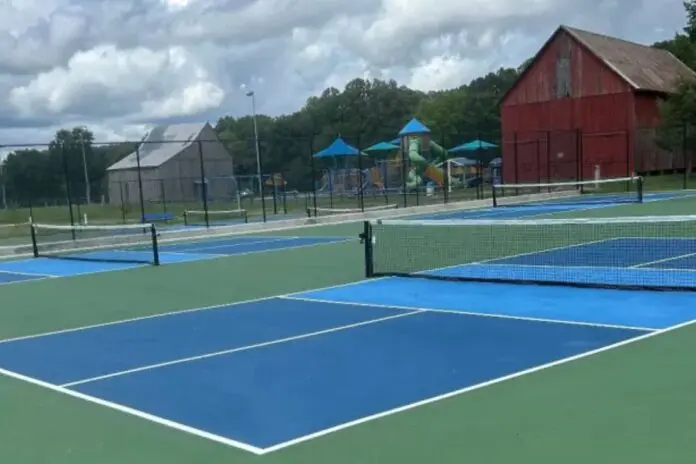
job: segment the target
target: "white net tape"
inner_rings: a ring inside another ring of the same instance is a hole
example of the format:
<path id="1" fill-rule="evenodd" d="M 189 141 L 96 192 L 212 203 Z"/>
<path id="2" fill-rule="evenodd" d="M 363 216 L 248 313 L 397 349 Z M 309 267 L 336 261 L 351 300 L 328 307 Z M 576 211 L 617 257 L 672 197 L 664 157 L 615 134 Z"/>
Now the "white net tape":
<path id="1" fill-rule="evenodd" d="M 399 205 L 393 204 L 389 205 L 385 205 L 369 207 L 364 208 L 364 212 L 361 208 L 316 208 L 316 215 L 334 215 L 349 214 L 376 212 L 387 210 L 397 209 Z M 313 214 L 314 209 L 310 207 L 310 210 Z"/>
<path id="2" fill-rule="evenodd" d="M 243 217 L 247 216 L 247 209 L 236 209 L 234 210 L 208 210 L 207 213 L 210 216 L 224 216 L 239 217 Z M 188 210 L 184 212 L 184 215 L 189 216 L 199 216 L 203 217 L 206 215 L 206 211 L 202 210 Z"/>
<path id="3" fill-rule="evenodd" d="M 492 186 L 495 189 L 537 189 L 548 190 L 587 187 L 597 187 L 608 186 L 613 184 L 631 182 L 638 182 L 642 178 L 638 176 L 634 176 L 634 177 L 610 178 L 595 180 L 542 183 L 503 184 L 496 184 Z"/>
<path id="4" fill-rule="evenodd" d="M 31 223 L 31 225 L 36 231 L 75 232 L 79 234 L 92 233 L 96 234 L 101 233 L 103 234 L 110 233 L 126 232 L 135 233 L 144 229 L 150 230 L 156 225 L 149 223 L 128 224 L 79 225 Z"/>
<path id="5" fill-rule="evenodd" d="M 441 227 L 474 226 L 518 226 L 569 225 L 587 224 L 591 225 L 614 224 L 643 224 L 647 226 L 653 224 L 683 222 L 683 223 L 696 222 L 696 215 L 678 215 L 674 216 L 635 216 L 613 217 L 575 218 L 531 219 L 464 219 L 442 220 L 414 220 L 400 219 L 372 220 L 371 223 L 387 225 Z"/>

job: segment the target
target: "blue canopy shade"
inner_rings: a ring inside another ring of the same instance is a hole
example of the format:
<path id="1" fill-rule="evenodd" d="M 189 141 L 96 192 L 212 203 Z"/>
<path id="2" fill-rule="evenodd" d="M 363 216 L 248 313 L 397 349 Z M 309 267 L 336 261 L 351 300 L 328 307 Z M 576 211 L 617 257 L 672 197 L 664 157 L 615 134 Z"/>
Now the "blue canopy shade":
<path id="1" fill-rule="evenodd" d="M 492 143 L 477 139 L 468 142 L 460 145 L 449 150 L 451 152 L 474 151 L 479 150 L 483 150 L 497 148 L 497 145 Z"/>
<path id="2" fill-rule="evenodd" d="M 401 145 L 402 139 L 399 137 L 398 137 L 388 142 L 388 143 L 392 144 L 398 147 L 402 146 Z"/>
<path id="3" fill-rule="evenodd" d="M 330 146 L 320 151 L 313 156 L 319 158 L 342 157 L 357 156 L 359 152 L 356 148 L 348 144 L 339 136 L 334 141 Z"/>
<path id="4" fill-rule="evenodd" d="M 426 134 L 431 132 L 429 128 L 428 128 L 418 120 L 414 118 L 406 124 L 398 134 L 400 136 L 417 135 Z"/>
<path id="5" fill-rule="evenodd" d="M 377 152 L 392 151 L 400 149 L 399 145 L 394 144 L 389 142 L 380 142 L 364 150 L 364 151 L 369 152 Z"/>

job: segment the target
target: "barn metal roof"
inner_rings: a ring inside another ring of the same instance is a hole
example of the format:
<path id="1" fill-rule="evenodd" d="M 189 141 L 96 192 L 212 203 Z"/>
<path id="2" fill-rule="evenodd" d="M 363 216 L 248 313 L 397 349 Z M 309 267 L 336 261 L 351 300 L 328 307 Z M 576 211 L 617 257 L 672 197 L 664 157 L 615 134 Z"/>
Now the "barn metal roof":
<path id="1" fill-rule="evenodd" d="M 626 82 L 636 91 L 649 91 L 663 93 L 670 93 L 676 90 L 676 84 L 680 78 L 694 78 L 696 74 L 687 66 L 668 51 L 632 42 L 567 26 L 561 25 L 544 44 L 516 81 L 501 98 L 499 102 L 504 102 L 533 66 L 533 62 L 538 60 L 543 54 L 551 43 L 562 33 L 568 35 L 594 55 Z"/>
<path id="2" fill-rule="evenodd" d="M 156 168 L 176 156 L 198 139 L 201 133 L 208 123 L 191 123 L 187 124 L 163 125 L 153 127 L 143 138 L 139 148 L 140 166 L 146 168 Z M 111 171 L 137 168 L 137 152 L 134 152 L 110 166 L 107 170 Z"/>
<path id="3" fill-rule="evenodd" d="M 666 93 L 674 91 L 676 84 L 680 78 L 693 78 L 696 74 L 692 70 L 668 51 L 566 26 L 561 26 L 561 30 L 565 31 L 588 49 L 636 90 L 652 91 Z"/>

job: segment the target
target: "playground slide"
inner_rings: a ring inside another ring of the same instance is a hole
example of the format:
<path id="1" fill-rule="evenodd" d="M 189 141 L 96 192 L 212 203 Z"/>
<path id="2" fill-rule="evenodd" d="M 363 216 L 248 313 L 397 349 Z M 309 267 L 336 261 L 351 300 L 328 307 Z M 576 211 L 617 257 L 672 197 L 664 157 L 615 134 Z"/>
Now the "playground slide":
<path id="1" fill-rule="evenodd" d="M 413 165 L 424 170 L 423 174 L 434 181 L 438 186 L 442 186 L 444 183 L 444 174 L 442 170 L 431 164 L 423 157 L 420 154 L 420 149 L 421 143 L 420 139 L 412 139 L 409 143 L 408 155 Z M 407 187 L 411 188 L 415 187 L 421 183 L 422 179 L 416 174 L 415 169 L 412 169 L 407 180 Z M 431 141 L 430 143 L 432 148 L 439 154 L 444 155 L 444 149 L 438 145 Z"/>

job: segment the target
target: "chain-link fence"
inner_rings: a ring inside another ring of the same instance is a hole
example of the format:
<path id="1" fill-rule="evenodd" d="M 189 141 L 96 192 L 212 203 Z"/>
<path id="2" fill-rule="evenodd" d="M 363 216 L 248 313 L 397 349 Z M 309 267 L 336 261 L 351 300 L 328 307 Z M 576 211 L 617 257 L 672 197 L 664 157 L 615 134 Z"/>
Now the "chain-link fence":
<path id="1" fill-rule="evenodd" d="M 374 151 L 357 136 L 344 136 L 345 142 L 360 150 L 363 156 L 314 157 L 335 135 L 295 136 L 259 140 L 258 163 L 255 154 L 255 141 L 185 140 L 149 141 L 126 144 L 30 144 L 1 147 L 10 152 L 0 171 L 0 224 L 25 224 L 30 218 L 36 222 L 104 224 L 161 221 L 173 225 L 186 224 L 204 226 L 348 212 L 397 205 L 401 207 L 490 198 L 492 183 L 541 183 L 627 176 L 635 172 L 647 177 L 647 189 L 692 188 L 696 183 L 692 173 L 696 154 L 696 129 L 686 124 L 677 127 L 606 133 L 584 133 L 578 130 L 516 133 L 510 134 L 467 132 L 413 136 L 386 141 L 386 149 Z M 17 232 L 5 225 L 0 235 Z M 238 152 L 247 150 L 241 160 Z"/>

